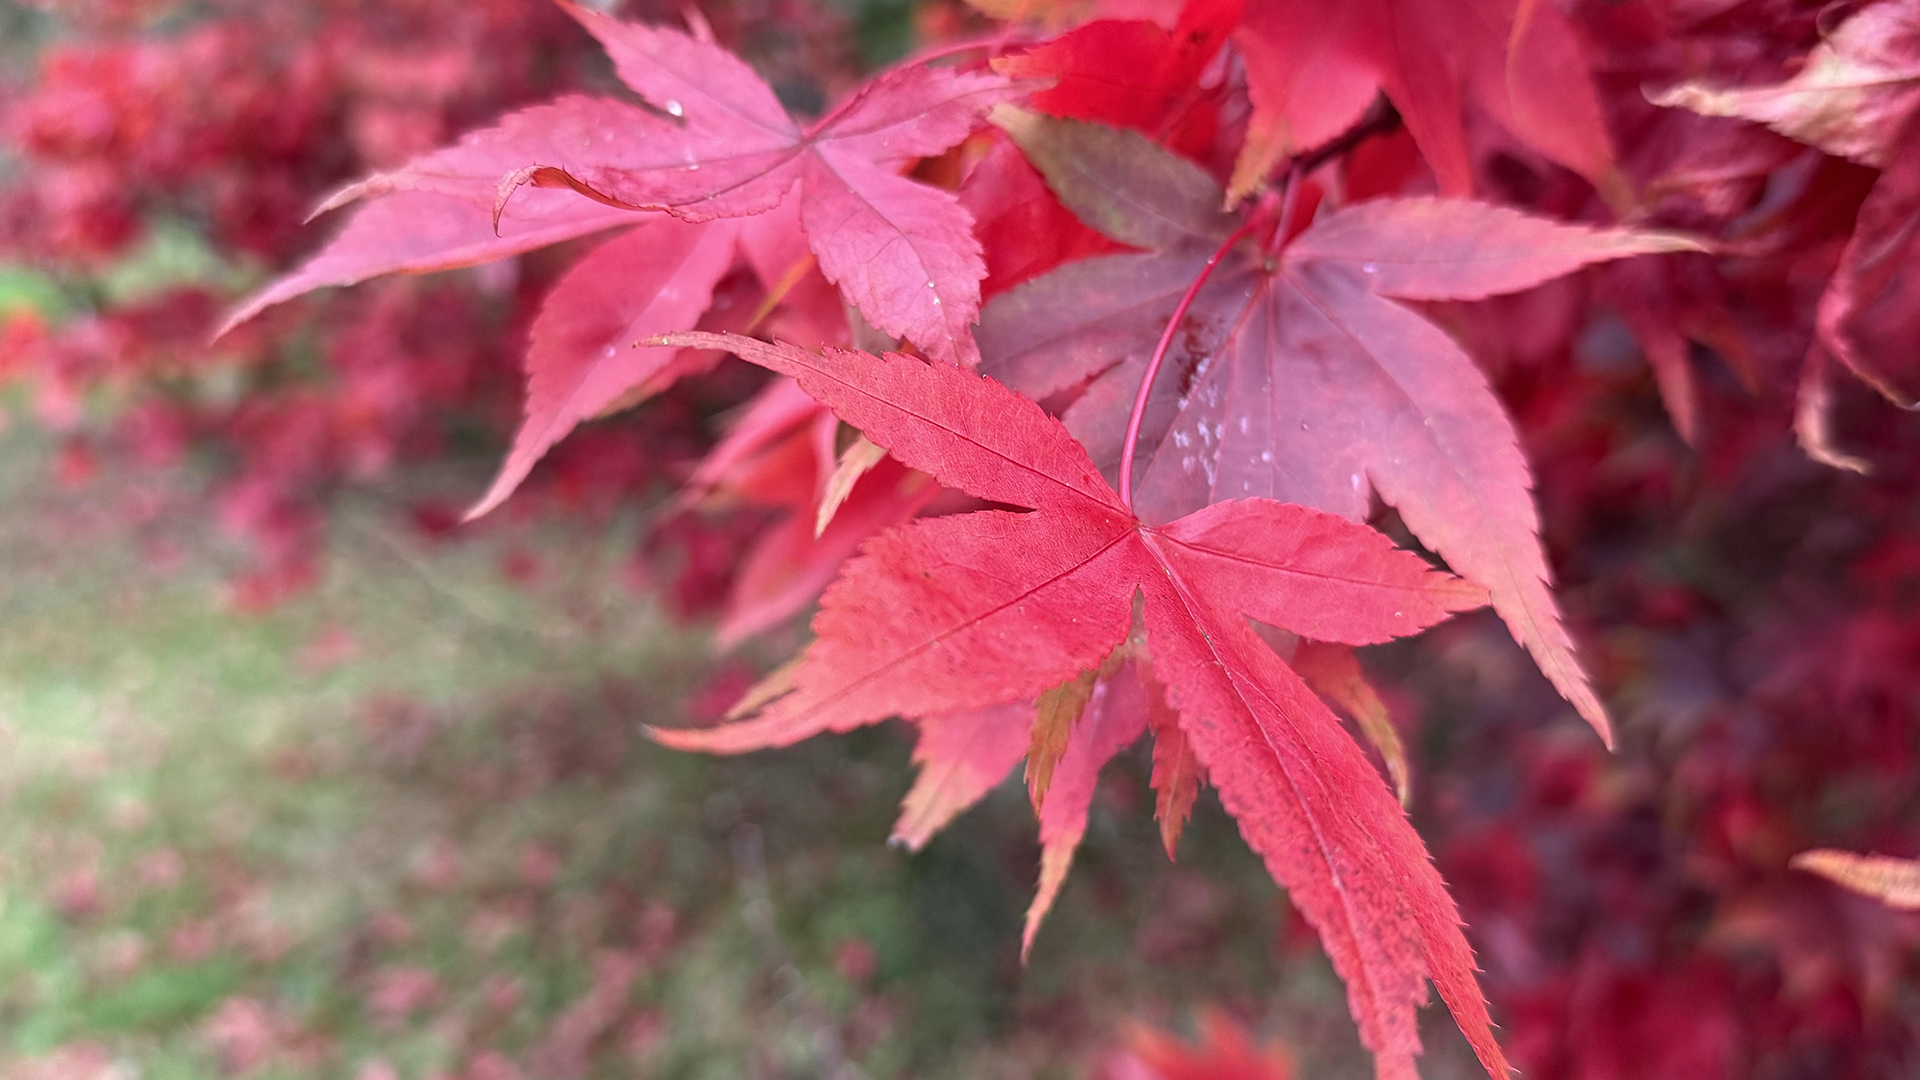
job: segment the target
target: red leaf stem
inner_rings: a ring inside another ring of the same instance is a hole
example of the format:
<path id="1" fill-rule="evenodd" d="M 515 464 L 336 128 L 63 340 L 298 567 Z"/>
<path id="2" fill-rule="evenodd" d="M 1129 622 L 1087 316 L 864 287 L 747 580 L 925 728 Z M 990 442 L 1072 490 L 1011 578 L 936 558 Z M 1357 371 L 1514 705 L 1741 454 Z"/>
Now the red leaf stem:
<path id="1" fill-rule="evenodd" d="M 1134 455 L 1153 381 L 1167 353 L 1175 333 L 1198 293 L 1230 250 L 1253 231 L 1263 215 L 1257 213 L 1252 215 L 1217 248 L 1188 288 L 1169 319 L 1144 372 L 1132 408 L 1123 442 L 1118 493 L 1123 505 L 1132 509 L 1132 480 Z"/>

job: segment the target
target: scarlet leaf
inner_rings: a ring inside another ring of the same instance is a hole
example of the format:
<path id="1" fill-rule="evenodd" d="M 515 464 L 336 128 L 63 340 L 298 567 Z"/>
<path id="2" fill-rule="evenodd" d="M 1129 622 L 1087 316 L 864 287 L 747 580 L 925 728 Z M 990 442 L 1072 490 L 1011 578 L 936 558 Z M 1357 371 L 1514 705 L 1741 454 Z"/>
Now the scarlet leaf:
<path id="1" fill-rule="evenodd" d="M 1245 0 L 1187 0 L 1175 25 L 1169 29 L 1145 20 L 1107 19 L 1091 22 L 1019 56 L 998 60 L 995 68 L 1014 76 L 1053 79 L 1053 85 L 1033 95 L 1033 105 L 1050 114 L 1133 128 L 1159 137 L 1191 120 L 1201 74 L 1239 20 Z M 1176 141 L 1204 141 L 1211 136 L 1211 126 L 1202 124 L 1193 133 L 1200 138 Z"/>
<path id="2" fill-rule="evenodd" d="M 1430 974 L 1492 1075 L 1505 1077 L 1505 1061 L 1493 1039 L 1455 907 L 1391 794 L 1331 713 L 1253 633 L 1245 616 L 1300 626 L 1331 626 L 1362 641 L 1413 632 L 1478 601 L 1477 591 L 1394 548 L 1379 533 L 1307 508 L 1250 498 L 1160 527 L 1145 524 L 1120 503 L 1078 443 L 1027 399 L 960 369 L 830 349 L 823 355 L 726 335 L 676 334 L 661 345 L 726 348 L 791 377 L 900 460 L 981 498 L 1033 509 L 1029 514 L 990 510 L 911 523 L 872 540 L 825 595 L 794 690 L 752 719 L 712 729 L 655 732 L 667 745 L 725 753 L 786 744 L 817 732 L 849 729 L 896 715 L 913 717 L 1029 699 L 1104 660 L 1127 637 L 1135 595 L 1143 595 L 1148 648 L 1184 731 L 1249 841 L 1317 928 L 1348 988 L 1352 1011 L 1384 1077 L 1410 1077 L 1418 1043 L 1413 1016 Z M 1256 522 L 1268 544 L 1250 550 L 1243 521 Z"/>
<path id="3" fill-rule="evenodd" d="M 761 535 L 746 555 L 715 632 L 716 643 L 726 648 L 782 623 L 804 610 L 835 576 L 844 562 L 874 533 L 915 516 L 939 490 L 923 476 L 884 458 L 876 467 L 858 480 L 827 526 L 816 531 L 817 515 L 805 504 L 795 506 L 788 516 Z"/>
<path id="4" fill-rule="evenodd" d="M 1475 102 L 1536 151 L 1586 177 L 1605 192 L 1617 189 L 1611 144 L 1578 41 L 1554 4 L 1496 0 L 1456 3 L 1439 0 L 1360 0 L 1332 10 L 1311 0 L 1270 0 L 1257 6 L 1237 37 L 1249 64 L 1249 89 L 1255 111 L 1232 189 L 1240 195 L 1279 157 L 1326 141 L 1356 119 L 1375 87 L 1385 91 L 1404 119 L 1446 195 L 1463 196 L 1473 191 L 1473 171 L 1465 133 L 1466 103 Z"/>
<path id="5" fill-rule="evenodd" d="M 1358 10 L 1352 5 L 1324 6 L 1305 19 L 1287 3 L 1254 5 L 1233 39 L 1245 62 L 1251 111 L 1247 134 L 1227 191 L 1235 201 L 1252 191 L 1280 161 L 1328 142 L 1358 120 L 1378 92 L 1378 77 L 1344 48 Z"/>
<path id="6" fill-rule="evenodd" d="M 738 412 L 727 431 L 685 483 L 680 499 L 689 503 L 721 492 L 762 502 L 793 506 L 809 505 L 816 497 L 816 486 L 825 483 L 830 473 L 833 447 L 839 423 L 792 380 L 776 379 L 768 384 Z M 781 467 L 767 468 L 764 463 L 799 431 L 800 442 L 817 479 L 803 482 L 801 491 L 794 491 L 792 470 Z"/>
<path id="7" fill-rule="evenodd" d="M 755 538 L 739 567 L 715 634 L 719 645 L 729 646 L 791 618 L 817 597 L 860 543 L 877 531 L 915 515 L 938 490 L 923 477 L 884 457 L 873 469 L 849 481 L 849 488 L 826 528 L 819 528 L 819 511 L 839 472 L 833 453 L 840 422 L 789 380 L 779 379 L 766 387 L 688 481 L 681 500 L 723 507 L 740 503 L 781 508 L 786 515 Z"/>
<path id="8" fill-rule="evenodd" d="M 1127 1055 L 1119 1060 L 1124 1064 L 1102 1075 L 1108 1080 L 1292 1080 L 1297 1076 L 1283 1048 L 1257 1048 L 1239 1023 L 1223 1012 L 1209 1011 L 1200 1017 L 1199 1043 L 1191 1044 L 1150 1028 L 1137 1028 L 1129 1034 Z"/>

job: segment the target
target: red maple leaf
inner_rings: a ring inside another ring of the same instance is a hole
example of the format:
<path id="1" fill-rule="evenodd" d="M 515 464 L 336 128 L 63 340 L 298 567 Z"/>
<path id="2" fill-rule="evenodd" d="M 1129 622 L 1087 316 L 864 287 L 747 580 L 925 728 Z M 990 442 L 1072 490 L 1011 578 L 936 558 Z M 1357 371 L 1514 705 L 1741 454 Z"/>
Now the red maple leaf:
<path id="1" fill-rule="evenodd" d="M 1094 1075 L 1097 1080 L 1291 1080 L 1296 1074 L 1284 1046 L 1257 1047 L 1243 1026 L 1221 1010 L 1209 1009 L 1197 1017 L 1198 1041 L 1191 1043 L 1151 1027 L 1136 1025 L 1128 1032 L 1126 1049 L 1108 1061 Z"/>
<path id="2" fill-rule="evenodd" d="M 1861 207 L 1856 227 L 1817 309 L 1820 344 L 1891 401 L 1909 410 L 1920 406 L 1920 361 L 1913 346 L 1920 337 L 1920 242 L 1920 109 L 1915 109 L 1893 144 L 1892 156 Z"/>
<path id="3" fill-rule="evenodd" d="M 1324 216 L 1277 252 L 1234 240 L 1213 178 L 1131 133 L 1004 111 L 1000 117 L 1067 205 L 1108 236 L 1154 251 L 1084 260 L 1011 291 L 987 307 L 980 330 L 985 370 L 1036 400 L 1086 383 L 1063 419 L 1104 466 L 1117 467 L 1129 406 L 1170 319 L 1185 312 L 1166 353 L 1189 381 L 1159 380 L 1144 415 L 1139 509 L 1148 520 L 1170 520 L 1221 500 L 1256 496 L 1313 506 L 1359 521 L 1368 513 L 1370 490 L 1398 509 L 1411 531 L 1465 576 L 1489 588 L 1494 606 L 1552 681 L 1604 737 L 1609 737 L 1605 711 L 1582 673 L 1550 592 L 1529 475 L 1512 423 L 1471 359 L 1444 332 L 1395 300 L 1475 299 L 1528 288 L 1592 263 L 1644 253 L 1698 248 L 1680 236 L 1569 225 L 1469 200 L 1414 199 L 1366 201 Z M 1218 249 L 1218 268 L 1183 308 L 1183 298 L 1209 261 L 1209 249 Z M 1049 143 L 1073 146 L 1074 167 L 1055 167 Z"/>
<path id="4" fill-rule="evenodd" d="M 1099 19 L 1076 28 L 1021 55 L 997 60 L 996 69 L 1014 76 L 1051 79 L 1054 84 L 1032 96 L 1033 105 L 1050 114 L 1135 128 L 1185 149 L 1203 150 L 1213 140 L 1219 87 L 1203 87 L 1202 73 L 1213 61 L 1241 16 L 1245 0 L 1188 0 L 1171 28 L 1136 19 Z"/>
<path id="5" fill-rule="evenodd" d="M 1272 0 L 1248 6 L 1247 21 L 1233 39 L 1245 58 L 1253 116 L 1230 190 L 1243 196 L 1283 158 L 1325 143 L 1357 120 L 1377 90 L 1385 93 L 1401 114 L 1446 195 L 1465 195 L 1473 191 L 1473 171 L 1466 133 L 1468 104 L 1477 105 L 1537 153 L 1582 175 L 1611 197 L 1624 193 L 1604 119 L 1580 43 L 1567 18 L 1554 5 L 1513 0 L 1472 0 L 1466 3 L 1425 0 L 1360 0 L 1331 7 L 1308 0 Z"/>
<path id="6" fill-rule="evenodd" d="M 847 730 L 895 716 L 921 717 L 1026 701 L 1102 665 L 1129 636 L 1136 595 L 1142 597 L 1147 650 L 1185 737 L 1249 841 L 1317 929 L 1348 986 L 1351 1009 L 1384 1077 L 1411 1077 L 1419 1044 L 1414 1017 L 1430 975 L 1492 1075 L 1505 1076 L 1453 903 L 1390 791 L 1328 709 L 1251 630 L 1249 617 L 1320 640 L 1362 644 L 1410 633 L 1485 600 L 1481 589 L 1431 568 L 1366 527 L 1318 511 L 1259 498 L 1220 502 L 1162 526 L 1144 523 L 1115 495 L 1078 442 L 1029 400 L 989 380 L 944 365 L 831 349 L 822 355 L 733 335 L 670 334 L 662 345 L 721 348 L 786 375 L 903 462 L 981 499 L 1033 511 L 987 510 L 914 522 L 875 537 L 827 591 L 814 624 L 816 639 L 791 677 L 791 689 L 750 719 L 713 729 L 656 732 L 668 745 L 722 753 L 785 745 L 819 732 Z"/>
<path id="7" fill-rule="evenodd" d="M 791 119 L 769 88 L 748 66 L 725 50 L 672 30 L 629 23 L 568 7 L 607 48 L 623 81 L 670 119 L 653 119 L 644 138 L 551 140 L 500 191 L 504 206 L 520 184 L 570 187 L 606 204 L 633 209 L 665 210 L 690 221 L 755 215 L 772 209 L 798 187 L 799 218 L 822 271 L 877 328 L 912 341 L 937 359 L 970 364 L 977 356 L 971 339 L 984 267 L 970 217 L 952 195 L 898 175 L 902 166 L 961 142 L 986 108 L 1026 94 L 1027 88 L 995 74 L 913 65 L 882 74 L 818 122 L 802 128 Z"/>
<path id="8" fill-rule="evenodd" d="M 695 327 L 720 279 L 743 254 L 770 296 L 812 315 L 821 340 L 844 340 L 844 326 L 806 283 L 822 274 L 876 326 L 950 362 L 975 363 L 972 335 L 985 270 L 969 213 L 953 195 L 899 175 L 904 166 L 965 139 L 983 111 L 1026 90 L 998 74 L 913 65 L 879 76 L 822 121 L 803 129 L 791 120 L 766 84 L 740 59 L 711 43 L 672 30 L 629 23 L 563 4 L 608 49 L 619 73 L 653 108 L 575 96 L 513 114 L 449 147 L 348 187 L 323 203 L 321 210 L 372 199 L 319 254 L 242 305 L 227 326 L 317 287 L 354 283 L 383 273 L 431 271 L 474 264 L 602 230 L 639 225 L 590 254 L 551 294 L 531 337 L 525 421 L 495 483 L 470 513 L 482 514 L 508 497 L 544 453 L 578 423 L 668 385 L 690 361 L 671 350 L 638 345 L 659 333 Z"/>
<path id="9" fill-rule="evenodd" d="M 1083 674 L 1084 692 L 1072 703 L 1077 713 L 1066 718 L 1070 727 L 1056 748 L 1035 749 L 1036 707 L 1026 702 L 914 718 L 920 734 L 913 757 L 922 769 L 904 800 L 892 840 L 917 850 L 950 821 L 989 793 L 1022 758 L 1048 761 L 1048 782 L 1036 803 L 1042 852 L 1039 886 L 1027 912 L 1022 944 L 1023 960 L 1069 871 L 1088 822 L 1099 774 L 1108 762 L 1149 730 L 1154 735 L 1154 769 L 1151 777 L 1165 846 L 1170 858 L 1198 792 L 1202 771 L 1148 662 L 1143 640 L 1137 636 L 1110 655 L 1098 671 Z"/>
<path id="10" fill-rule="evenodd" d="M 1062 264 L 1117 249 L 1115 243 L 1081 223 L 1057 198 L 1014 143 L 1003 138 L 996 140 L 966 178 L 957 195 L 973 217 L 985 254 L 987 274 L 981 285 L 984 300 Z"/>
<path id="11" fill-rule="evenodd" d="M 973 805 L 999 784 L 1027 753 L 1035 713 L 1030 703 L 1023 702 L 919 717 L 916 722 L 919 734 L 913 758 L 922 768 L 904 800 L 890 841 L 916 851 L 957 815 Z"/>
<path id="12" fill-rule="evenodd" d="M 834 475 L 839 420 L 789 380 L 777 379 L 760 392 L 687 481 L 677 501 L 684 506 L 775 508 L 785 515 L 756 536 L 741 559 L 715 633 L 716 643 L 726 648 L 795 616 L 817 597 L 863 540 L 884 528 L 915 516 L 939 490 L 923 476 L 886 457 L 853 481 L 828 521 L 820 522 L 817 510 Z"/>

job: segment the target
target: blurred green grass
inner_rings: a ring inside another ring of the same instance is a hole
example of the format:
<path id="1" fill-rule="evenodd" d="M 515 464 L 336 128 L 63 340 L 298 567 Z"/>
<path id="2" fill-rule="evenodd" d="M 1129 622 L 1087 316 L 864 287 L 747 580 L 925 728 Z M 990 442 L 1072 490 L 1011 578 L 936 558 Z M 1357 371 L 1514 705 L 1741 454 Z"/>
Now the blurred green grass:
<path id="1" fill-rule="evenodd" d="M 1079 1077 L 1130 1017 L 1178 1023 L 1199 1005 L 1222 1002 L 1308 1049 L 1322 1076 L 1365 1075 L 1335 982 L 1314 947 L 1284 938 L 1276 894 L 1216 808 L 1204 804 L 1175 868 L 1159 853 L 1142 759 L 1111 771 L 1077 868 L 1026 969 L 1017 964 L 1018 923 L 1037 867 L 1031 814 L 1011 784 L 917 855 L 883 845 L 910 772 L 907 741 L 891 726 L 771 754 L 719 760 L 666 752 L 643 739 L 641 724 L 682 724 L 716 667 L 697 633 L 671 627 L 645 598 L 617 584 L 639 526 L 491 525 L 453 543 L 424 541 L 394 525 L 399 496 L 343 503 L 320 587 L 262 615 L 233 614 L 223 597 L 237 558 L 194 508 L 190 478 L 103 475 L 81 490 L 50 481 L 49 445 L 18 427 L 0 441 L 0 829 L 0 1076 L 471 1077 Z M 128 520 L 134 489 L 168 508 Z M 536 573 L 516 582 L 501 567 L 531 554 Z"/>

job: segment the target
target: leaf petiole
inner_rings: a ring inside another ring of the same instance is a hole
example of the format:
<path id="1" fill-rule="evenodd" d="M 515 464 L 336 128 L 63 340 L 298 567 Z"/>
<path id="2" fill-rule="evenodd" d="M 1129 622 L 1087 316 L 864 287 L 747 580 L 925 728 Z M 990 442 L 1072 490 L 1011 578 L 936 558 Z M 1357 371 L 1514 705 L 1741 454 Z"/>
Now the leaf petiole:
<path id="1" fill-rule="evenodd" d="M 1133 404 L 1123 442 L 1118 491 L 1121 502 L 1131 510 L 1133 464 L 1137 443 L 1152 385 L 1178 328 L 1198 294 L 1218 265 L 1233 247 L 1255 230 L 1259 223 L 1267 218 L 1266 214 L 1256 211 L 1219 246 L 1196 276 L 1176 307 L 1149 360 Z"/>

